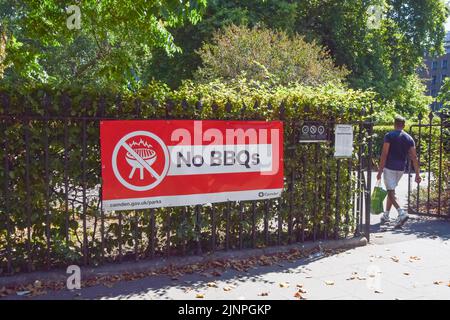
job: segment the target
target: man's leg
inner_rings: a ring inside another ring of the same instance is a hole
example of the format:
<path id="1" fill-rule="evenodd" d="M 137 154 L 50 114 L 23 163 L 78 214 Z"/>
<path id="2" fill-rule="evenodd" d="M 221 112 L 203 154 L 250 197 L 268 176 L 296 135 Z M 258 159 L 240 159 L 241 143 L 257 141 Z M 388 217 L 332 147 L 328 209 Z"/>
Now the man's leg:
<path id="1" fill-rule="evenodd" d="M 409 218 L 409 215 L 406 213 L 404 211 L 399 205 L 396 198 L 395 193 L 395 188 L 394 191 L 389 194 L 389 196 L 395 208 L 397 209 L 398 213 L 398 217 L 396 221 L 395 228 L 401 228 Z M 402 177 L 404 173 L 403 172 L 399 172 L 397 173 L 398 175 L 397 180 L 395 185 L 399 185 L 398 184 Z"/>
<path id="2" fill-rule="evenodd" d="M 387 197 L 386 206 L 386 212 L 389 213 L 392 207 L 392 203 L 389 196 Z"/>
<path id="3" fill-rule="evenodd" d="M 390 221 L 390 211 L 392 207 L 393 204 L 390 198 L 389 193 L 388 194 L 386 202 L 386 210 L 383 214 L 380 221 L 382 224 L 387 223 Z"/>
<path id="4" fill-rule="evenodd" d="M 400 207 L 397 202 L 396 196 L 395 193 L 395 189 L 393 190 L 388 190 L 388 196 L 387 207 L 387 211 L 389 212 L 392 206 L 392 205 L 398 210 Z"/>
<path id="5" fill-rule="evenodd" d="M 392 207 L 393 204 L 389 195 L 389 190 L 388 193 L 386 204 L 386 211 L 385 211 L 380 219 L 381 224 L 388 223 L 389 223 L 390 219 L 390 211 Z M 390 170 L 384 169 L 383 173 L 384 181 L 385 186 L 387 190 L 392 189 L 396 188 L 393 184 L 394 179 L 393 181 L 392 173 Z"/>

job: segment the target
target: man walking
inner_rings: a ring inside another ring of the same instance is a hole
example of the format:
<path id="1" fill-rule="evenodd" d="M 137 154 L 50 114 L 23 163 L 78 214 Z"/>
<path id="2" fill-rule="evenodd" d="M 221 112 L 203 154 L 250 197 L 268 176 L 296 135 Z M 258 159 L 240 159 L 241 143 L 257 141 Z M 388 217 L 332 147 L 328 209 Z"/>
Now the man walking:
<path id="1" fill-rule="evenodd" d="M 397 202 L 395 190 L 399 182 L 405 171 L 408 156 L 410 158 L 414 166 L 416 176 L 415 177 L 416 184 L 421 182 L 419 165 L 416 152 L 415 143 L 410 135 L 403 131 L 406 121 L 403 117 L 397 116 L 394 122 L 394 131 L 385 134 L 384 141 L 377 178 L 379 181 L 384 173 L 384 182 L 388 193 L 386 209 L 381 218 L 381 223 L 385 223 L 389 222 L 390 209 L 394 206 L 398 212 L 398 217 L 396 221 L 395 228 L 401 228 L 409 218 L 408 213 L 401 209 Z"/>

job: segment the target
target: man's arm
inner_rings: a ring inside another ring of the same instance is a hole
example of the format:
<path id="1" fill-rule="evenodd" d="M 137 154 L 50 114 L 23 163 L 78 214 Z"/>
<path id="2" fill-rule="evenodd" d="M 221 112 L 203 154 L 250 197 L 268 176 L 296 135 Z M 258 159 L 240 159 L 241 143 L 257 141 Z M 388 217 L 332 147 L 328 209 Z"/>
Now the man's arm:
<path id="1" fill-rule="evenodd" d="M 380 162 L 377 176 L 377 180 L 380 180 L 382 176 L 383 170 L 384 169 L 388 154 L 390 146 L 390 143 L 386 142 L 384 142 L 380 159 Z"/>
<path id="2" fill-rule="evenodd" d="M 420 169 L 416 151 L 416 149 L 415 147 L 411 147 L 408 152 L 409 154 L 409 156 L 413 164 L 415 171 L 416 176 L 415 179 L 416 183 L 420 183 L 421 181 L 420 173 Z"/>

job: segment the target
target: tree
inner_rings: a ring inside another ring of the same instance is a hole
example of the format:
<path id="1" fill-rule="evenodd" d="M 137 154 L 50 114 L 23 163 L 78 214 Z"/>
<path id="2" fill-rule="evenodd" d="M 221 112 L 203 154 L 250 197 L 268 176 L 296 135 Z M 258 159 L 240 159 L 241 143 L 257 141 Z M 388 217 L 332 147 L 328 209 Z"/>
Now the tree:
<path id="1" fill-rule="evenodd" d="M 450 117 L 450 78 L 446 78 L 443 83 L 440 90 L 437 100 L 442 103 L 443 107 L 440 111 L 443 114 L 447 115 L 447 117 Z"/>
<path id="2" fill-rule="evenodd" d="M 5 31 L 0 28 L 0 79 L 4 77 L 3 76 L 5 69 L 5 64 L 4 62 L 6 58 L 6 52 L 7 36 Z"/>
<path id="3" fill-rule="evenodd" d="M 421 113 L 426 114 L 432 101 L 432 97 L 426 95 L 426 86 L 417 74 L 412 74 L 399 79 L 394 82 L 388 82 L 393 87 L 388 89 L 392 91 L 390 100 L 391 100 L 397 113 L 400 113 L 408 118 L 413 118 L 417 116 Z"/>
<path id="4" fill-rule="evenodd" d="M 238 78 L 242 73 L 247 80 L 263 81 L 270 79 L 277 84 L 286 85 L 293 83 L 315 86 L 330 82 L 341 83 L 348 73 L 346 69 L 335 67 L 333 61 L 326 50 L 314 42 L 308 43 L 300 35 L 294 35 L 290 38 L 284 31 L 275 31 L 265 28 L 248 28 L 244 26 L 232 25 L 214 33 L 212 43 L 205 44 L 197 51 L 203 63 L 193 76 L 198 82 L 208 82 L 218 78 L 228 81 Z"/>
<path id="5" fill-rule="evenodd" d="M 6 46 L 6 58 L 3 64 L 8 79 L 31 79 L 43 81 L 68 82 L 79 81 L 84 83 L 88 82 L 105 83 L 111 82 L 128 83 L 139 76 L 140 70 L 151 58 L 151 51 L 159 47 L 169 55 L 180 50 L 176 45 L 168 29 L 187 23 L 197 23 L 206 5 L 206 0 L 166 0 L 160 1 L 132 0 L 108 0 L 98 1 L 94 0 L 74 1 L 40 0 L 21 1 L 1 0 L 0 5 L 0 24 L 5 29 L 9 39 Z M 80 28 L 72 27 L 78 18 L 81 22 Z M 78 4 L 75 9 L 69 5 Z M 79 16 L 74 16 L 77 12 L 79 8 Z"/>
<path id="6" fill-rule="evenodd" d="M 351 72 L 348 80 L 351 87 L 359 89 L 373 88 L 384 100 L 396 100 L 399 94 L 405 95 L 402 89 L 415 86 L 412 76 L 422 64 L 425 54 L 438 54 L 443 52 L 443 41 L 445 34 L 444 23 L 448 14 L 443 0 L 306 0 L 299 1 L 283 0 L 211 0 L 201 22 L 194 26 L 189 25 L 171 30 L 175 39 L 183 39 L 180 43 L 183 53 L 175 53 L 173 58 L 167 57 L 158 60 L 157 64 L 151 64 L 147 70 L 146 77 L 164 80 L 173 87 L 178 86 L 182 79 L 191 79 L 195 70 L 201 65 L 201 60 L 195 52 L 205 43 L 210 42 L 214 31 L 230 24 L 245 25 L 252 27 L 258 25 L 278 30 L 284 30 L 289 36 L 297 33 L 304 36 L 307 41 L 315 40 L 319 44 L 327 48 L 338 66 L 346 66 Z M 368 21 L 371 17 L 369 7 L 377 4 L 384 14 L 378 26 L 374 28 Z M 410 105 L 409 110 L 420 109 L 422 105 Z"/>

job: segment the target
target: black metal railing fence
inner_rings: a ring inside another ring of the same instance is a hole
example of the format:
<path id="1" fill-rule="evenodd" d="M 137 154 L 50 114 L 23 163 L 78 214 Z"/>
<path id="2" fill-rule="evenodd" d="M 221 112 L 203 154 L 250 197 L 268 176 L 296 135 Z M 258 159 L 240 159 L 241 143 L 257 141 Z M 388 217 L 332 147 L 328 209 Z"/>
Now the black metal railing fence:
<path id="1" fill-rule="evenodd" d="M 444 117 L 436 117 L 435 112 L 430 112 L 425 119 L 422 114 L 419 115 L 417 124 L 412 125 L 409 130 L 411 135 L 415 140 L 420 169 L 423 176 L 423 183 L 419 184 L 414 182 L 414 170 L 410 161 L 409 164 L 408 195 L 408 211 L 413 214 L 425 216 L 438 217 L 450 219 L 450 121 Z"/>
<path id="2" fill-rule="evenodd" d="M 181 107 L 186 113 L 173 115 L 174 105 L 170 101 L 162 103 L 135 98 L 132 110 L 123 106 L 121 96 L 115 98 L 112 104 L 103 98 L 93 100 L 88 97 L 77 100 L 66 94 L 55 96 L 44 94 L 33 97 L 13 97 L 1 92 L 0 102 L 1 158 L 2 158 L 0 212 L 0 270 L 7 274 L 48 268 L 76 263 L 94 265 L 109 261 L 135 260 L 173 255 L 199 254 L 221 250 L 241 249 L 308 241 L 335 239 L 363 234 L 370 237 L 370 206 L 371 170 L 373 122 L 359 120 L 351 121 L 355 133 L 354 156 L 350 159 L 334 159 L 332 143 L 298 144 L 299 128 L 312 117 L 286 119 L 282 105 L 277 117 L 285 122 L 285 191 L 282 198 L 273 200 L 233 202 L 199 206 L 139 210 L 123 212 L 104 212 L 101 205 L 101 172 L 99 140 L 99 121 L 107 119 L 169 119 L 173 118 L 200 119 L 199 114 L 204 106 L 199 102 L 190 107 L 184 100 Z M 212 109 L 223 108 L 225 112 L 223 119 L 246 120 L 263 120 L 262 116 L 246 112 L 232 113 L 232 105 L 228 102 L 225 106 L 213 105 Z M 324 121 L 331 141 L 336 120 L 330 118 Z"/>

